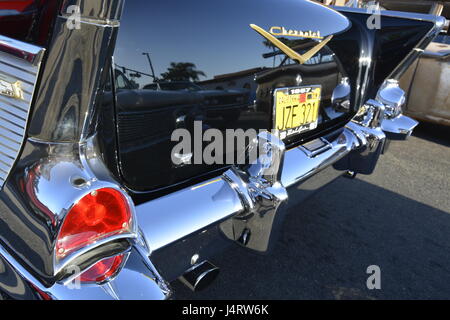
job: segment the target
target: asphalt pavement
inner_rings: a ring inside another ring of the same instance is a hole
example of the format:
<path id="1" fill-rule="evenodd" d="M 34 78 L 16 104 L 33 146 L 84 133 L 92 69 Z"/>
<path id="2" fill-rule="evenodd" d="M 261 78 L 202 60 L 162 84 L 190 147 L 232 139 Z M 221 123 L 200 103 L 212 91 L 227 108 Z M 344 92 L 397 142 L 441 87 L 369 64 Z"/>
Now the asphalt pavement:
<path id="1" fill-rule="evenodd" d="M 270 254 L 260 255 L 238 247 L 232 247 L 211 261 L 222 269 L 219 277 L 212 285 L 202 291 L 193 293 L 177 281 L 172 284 L 176 299 L 450 299 L 450 128 L 427 124 L 421 124 L 407 142 L 392 142 L 389 153 L 382 156 L 374 174 L 369 176 L 360 175 L 353 179 L 339 178 L 303 203 L 293 208 L 285 221 L 283 234 Z M 367 267 L 373 265 L 380 266 L 381 289 L 368 290 L 366 283 L 368 276 Z"/>

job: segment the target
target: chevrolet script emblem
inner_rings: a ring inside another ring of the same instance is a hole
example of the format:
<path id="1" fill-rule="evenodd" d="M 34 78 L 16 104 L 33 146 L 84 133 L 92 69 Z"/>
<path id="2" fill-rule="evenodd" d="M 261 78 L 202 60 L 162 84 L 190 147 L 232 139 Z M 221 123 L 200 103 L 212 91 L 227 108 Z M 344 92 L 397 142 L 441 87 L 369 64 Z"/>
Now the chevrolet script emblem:
<path id="1" fill-rule="evenodd" d="M 0 95 L 6 96 L 9 97 L 16 99 L 23 100 L 24 98 L 24 93 L 21 87 L 21 82 L 19 81 L 14 82 L 16 83 L 11 83 L 7 81 L 0 79 Z"/>
<path id="2" fill-rule="evenodd" d="M 270 33 L 258 26 L 250 23 L 250 27 L 260 34 L 286 54 L 287 56 L 296 61 L 300 64 L 303 64 L 311 58 L 318 52 L 332 39 L 333 35 L 327 37 L 308 51 L 303 54 L 299 54 L 299 53 L 293 50 L 275 37 Z M 293 36 L 307 38 L 324 39 L 320 35 L 320 31 L 316 32 L 308 31 L 304 32 L 295 30 L 287 30 L 283 27 L 273 27 L 269 30 L 276 35 Z"/>
<path id="3" fill-rule="evenodd" d="M 275 36 L 288 36 L 306 38 L 318 39 L 322 39 L 324 38 L 320 36 L 320 31 L 315 32 L 311 31 L 289 30 L 291 29 L 288 30 L 284 27 L 272 26 L 268 32 Z"/>

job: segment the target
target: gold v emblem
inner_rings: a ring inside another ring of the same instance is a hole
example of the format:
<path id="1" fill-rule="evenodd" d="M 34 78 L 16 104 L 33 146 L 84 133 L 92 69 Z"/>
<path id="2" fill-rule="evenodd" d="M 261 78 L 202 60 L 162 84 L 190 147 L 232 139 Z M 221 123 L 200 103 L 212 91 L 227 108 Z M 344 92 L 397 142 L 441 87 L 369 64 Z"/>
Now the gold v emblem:
<path id="1" fill-rule="evenodd" d="M 23 100 L 24 98 L 24 93 L 22 89 L 22 85 L 20 81 L 17 81 L 13 83 L 7 81 L 2 79 L 0 79 L 0 95 L 5 96 L 16 99 Z"/>
<path id="2" fill-rule="evenodd" d="M 330 35 L 308 51 L 302 55 L 293 50 L 286 45 L 268 32 L 256 25 L 250 23 L 250 27 L 260 34 L 277 47 L 292 59 L 298 61 L 298 63 L 303 64 L 315 55 L 319 51 L 332 39 L 333 35 Z"/>

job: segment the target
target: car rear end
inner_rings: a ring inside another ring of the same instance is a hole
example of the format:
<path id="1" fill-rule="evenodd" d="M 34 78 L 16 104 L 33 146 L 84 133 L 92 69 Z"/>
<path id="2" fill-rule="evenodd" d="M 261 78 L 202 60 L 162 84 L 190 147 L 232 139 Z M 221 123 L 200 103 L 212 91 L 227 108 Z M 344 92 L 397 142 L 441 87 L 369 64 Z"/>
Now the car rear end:
<path id="1" fill-rule="evenodd" d="M 14 2 L 3 2 L 4 15 L 14 23 L 29 18 L 27 8 L 33 12 L 30 24 L 19 33 L 12 33 L 13 27 L 1 28 L 0 167 L 2 186 L 0 194 L 0 242 L 1 264 L 27 288 L 26 293 L 4 291 L 3 295 L 14 298 L 63 299 L 163 299 L 170 296 L 169 281 L 179 277 L 193 289 L 200 288 L 217 274 L 217 268 L 207 261 L 209 256 L 219 253 L 221 247 L 234 243 L 258 252 L 267 252 L 273 244 L 288 205 L 303 200 L 313 192 L 342 174 L 371 174 L 389 139 L 407 139 L 416 123 L 400 113 L 405 98 L 396 80 L 443 25 L 443 21 L 433 16 L 382 14 L 381 29 L 367 30 L 368 13 L 359 10 L 337 11 L 309 1 L 262 1 L 213 3 L 209 1 L 155 3 L 146 1 L 29 1 L 31 7 L 17 7 Z M 203 161 L 212 137 L 228 136 L 242 143 L 228 151 L 226 141 L 216 142 L 213 163 Z M 202 91 L 161 90 L 160 83 L 182 81 L 196 83 Z M 172 135 L 176 130 L 191 137 L 192 152 L 172 152 L 178 143 Z M 234 108 L 220 108 L 221 101 L 230 98 L 244 98 L 237 116 Z M 238 159 L 250 159 L 258 148 L 257 158 L 239 163 Z M 40 21 L 47 21 L 38 28 L 33 27 Z M 217 99 L 215 106 L 204 102 Z"/>

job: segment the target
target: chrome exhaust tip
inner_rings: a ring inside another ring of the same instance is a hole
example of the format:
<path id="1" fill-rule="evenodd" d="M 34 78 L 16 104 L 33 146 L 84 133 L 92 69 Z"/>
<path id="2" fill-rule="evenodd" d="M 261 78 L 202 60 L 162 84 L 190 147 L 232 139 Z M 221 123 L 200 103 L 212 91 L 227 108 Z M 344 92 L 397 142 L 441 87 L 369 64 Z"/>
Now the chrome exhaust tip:
<path id="1" fill-rule="evenodd" d="M 208 261 L 204 261 L 194 265 L 185 272 L 179 279 L 180 281 L 193 291 L 199 291 L 205 288 L 211 284 L 217 277 L 219 273 L 219 268 L 214 265 Z"/>

